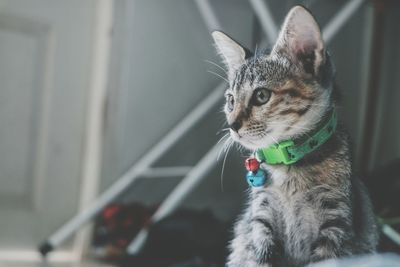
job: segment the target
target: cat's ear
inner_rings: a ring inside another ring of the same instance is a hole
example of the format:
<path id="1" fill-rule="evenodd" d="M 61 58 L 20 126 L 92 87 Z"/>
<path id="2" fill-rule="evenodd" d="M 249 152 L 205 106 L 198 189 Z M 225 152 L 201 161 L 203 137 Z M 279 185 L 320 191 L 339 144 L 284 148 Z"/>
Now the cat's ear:
<path id="1" fill-rule="evenodd" d="M 218 31 L 213 31 L 212 34 L 217 50 L 222 57 L 225 64 L 228 69 L 228 75 L 232 75 L 233 72 L 238 69 L 241 65 L 245 63 L 246 56 L 246 52 L 245 48 L 228 36 L 222 32 Z"/>
<path id="2" fill-rule="evenodd" d="M 302 6 L 296 6 L 290 10 L 286 17 L 277 41 L 272 51 L 274 53 L 282 54 L 285 56 L 289 57 L 290 60 L 301 68 L 307 73 L 314 75 L 318 75 L 320 66 L 324 64 L 325 60 L 325 49 L 320 29 L 312 14 Z"/>

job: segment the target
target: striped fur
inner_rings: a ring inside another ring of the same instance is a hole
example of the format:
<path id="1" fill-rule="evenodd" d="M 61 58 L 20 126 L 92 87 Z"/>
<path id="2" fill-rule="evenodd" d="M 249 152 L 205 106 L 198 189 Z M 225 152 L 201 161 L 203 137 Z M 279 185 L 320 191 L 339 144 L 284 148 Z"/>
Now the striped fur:
<path id="1" fill-rule="evenodd" d="M 352 169 L 348 141 L 343 129 L 339 126 L 337 132 L 321 147 L 295 164 L 289 165 L 261 165 L 270 175 L 271 181 L 266 187 L 249 189 L 249 201 L 243 213 L 238 220 L 234 231 L 235 235 L 230 244 L 230 254 L 227 260 L 227 267 L 290 266 L 303 266 L 323 259 L 374 252 L 377 244 L 377 229 L 368 194 L 360 181 L 352 176 Z M 219 32 L 216 47 L 223 56 L 230 57 L 223 52 L 230 46 L 229 51 L 241 51 L 234 60 L 235 66 L 227 64 L 230 84 L 226 92 L 228 102 L 233 99 L 232 105 L 226 104 L 225 109 L 228 124 L 232 125 L 231 138 L 251 151 L 284 140 L 300 138 L 309 134 L 335 105 L 333 97 L 334 69 L 328 54 L 323 45 L 318 26 L 309 12 L 300 6 L 291 9 L 286 19 L 278 41 L 270 53 L 264 51 L 246 58 L 243 53 L 245 49 L 228 37 Z M 260 88 L 266 88 L 270 94 L 268 101 L 261 105 L 254 103 L 254 94 Z"/>

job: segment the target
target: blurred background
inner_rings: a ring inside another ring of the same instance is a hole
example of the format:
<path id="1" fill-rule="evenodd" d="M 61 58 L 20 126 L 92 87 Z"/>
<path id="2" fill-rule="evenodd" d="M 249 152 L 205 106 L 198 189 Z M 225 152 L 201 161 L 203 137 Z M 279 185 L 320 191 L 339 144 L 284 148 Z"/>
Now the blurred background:
<path id="1" fill-rule="evenodd" d="M 232 222 L 242 208 L 246 187 L 243 163 L 247 153 L 234 147 L 229 151 L 222 151 L 218 161 L 216 156 L 222 148 L 217 142 L 223 135 L 219 131 L 226 127 L 222 110 L 222 95 L 226 86 L 221 61 L 217 56 L 210 35 L 212 29 L 223 30 L 251 50 L 271 45 L 288 10 L 296 4 L 302 4 L 311 10 L 320 24 L 337 69 L 337 83 L 341 90 L 340 119 L 347 127 L 352 139 L 355 170 L 369 186 L 380 221 L 391 238 L 383 237 L 382 251 L 399 251 L 400 237 L 394 230 L 399 230 L 400 159 L 400 2 L 387 0 L 304 0 L 169 0 L 0 0 L 0 266 L 44 266 L 37 248 L 40 243 L 43 254 L 49 253 L 47 266 L 95 266 L 107 265 L 148 266 L 219 266 Z M 142 251 L 154 256 L 153 251 L 166 251 L 158 263 L 144 264 L 148 257 Z M 150 232 L 142 230 L 133 245 L 132 240 L 143 226 L 150 227 Z M 124 253 L 129 246 L 131 255 L 141 255 L 141 259 Z M 215 248 L 218 253 L 207 254 L 207 248 Z M 168 252 L 168 243 L 179 250 Z M 172 265 L 182 262 L 190 265 Z"/>

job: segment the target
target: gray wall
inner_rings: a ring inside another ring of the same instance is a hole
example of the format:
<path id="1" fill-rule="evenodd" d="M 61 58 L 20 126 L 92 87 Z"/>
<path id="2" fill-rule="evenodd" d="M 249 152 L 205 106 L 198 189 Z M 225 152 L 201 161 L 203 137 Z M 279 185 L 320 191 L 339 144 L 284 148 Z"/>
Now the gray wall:
<path id="1" fill-rule="evenodd" d="M 221 63 L 215 54 L 210 37 L 193 1 L 182 0 L 164 1 L 150 0 L 137 0 L 135 1 L 117 1 L 115 12 L 116 23 L 112 56 L 112 70 L 110 76 L 109 95 L 102 176 L 102 189 L 107 187 L 153 145 L 219 83 L 220 79 L 208 73 L 207 68 L 218 73 L 219 69 L 203 60 L 210 60 Z M 342 119 L 347 126 L 356 147 L 360 139 L 364 97 L 366 85 L 367 64 L 369 51 L 369 25 L 371 21 L 371 7 L 365 4 L 346 25 L 329 46 L 338 70 L 337 80 L 342 92 L 342 103 L 339 109 Z M 208 207 L 213 208 L 221 218 L 230 218 L 239 210 L 246 185 L 243 178 L 244 171 L 242 166 L 245 153 L 234 150 L 228 158 L 224 179 L 224 192 L 220 191 L 221 163 L 183 204 L 196 208 Z M 161 160 L 160 164 L 165 165 L 178 163 L 189 164 L 195 163 L 199 158 L 218 138 L 215 133 L 223 126 L 224 116 L 217 108 L 211 111 L 206 119 Z M 225 31 L 250 48 L 254 50 L 255 42 L 259 43 L 263 36 L 247 1 L 218 0 L 211 1 Z M 289 8 L 296 3 L 307 3 L 323 27 L 346 1 L 281 1 L 275 0 L 270 2 L 276 22 L 280 24 Z M 152 181 L 139 181 L 133 189 L 126 195 L 125 200 L 139 200 L 149 204 L 161 201 L 168 191 L 179 179 Z M 386 135 L 379 135 L 377 141 L 386 139 Z M 392 150 L 399 151 L 400 145 Z M 391 153 L 389 157 L 393 157 L 397 153 Z M 395 116 L 390 120 L 396 120 Z"/>
<path id="2" fill-rule="evenodd" d="M 381 67 L 380 73 L 381 77 L 378 92 L 378 96 L 375 101 L 378 111 L 376 121 L 376 127 L 374 133 L 373 146 L 371 158 L 372 166 L 381 166 L 391 161 L 395 158 L 400 158 L 400 94 L 400 53 L 399 49 L 400 45 L 400 1 L 393 1 L 386 10 L 384 22 L 384 30 L 383 32 L 384 38 Z"/>

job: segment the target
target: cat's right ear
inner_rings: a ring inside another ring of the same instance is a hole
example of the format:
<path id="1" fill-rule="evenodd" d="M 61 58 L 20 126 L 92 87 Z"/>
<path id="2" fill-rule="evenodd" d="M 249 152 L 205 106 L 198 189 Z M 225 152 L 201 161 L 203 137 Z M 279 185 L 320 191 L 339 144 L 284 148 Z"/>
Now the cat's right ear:
<path id="1" fill-rule="evenodd" d="M 290 10 L 286 18 L 277 41 L 271 53 L 276 53 L 286 55 L 294 63 L 301 67 L 306 72 L 318 76 L 320 68 L 324 63 L 326 59 L 325 48 L 320 29 L 312 14 L 308 10 L 301 6 L 296 6 Z"/>
<path id="2" fill-rule="evenodd" d="M 245 63 L 246 55 L 246 50 L 238 43 L 228 36 L 222 32 L 218 31 L 213 31 L 212 34 L 217 50 L 222 57 L 225 64 L 228 69 L 228 76 L 232 77 L 233 72 L 238 69 L 241 65 Z"/>

